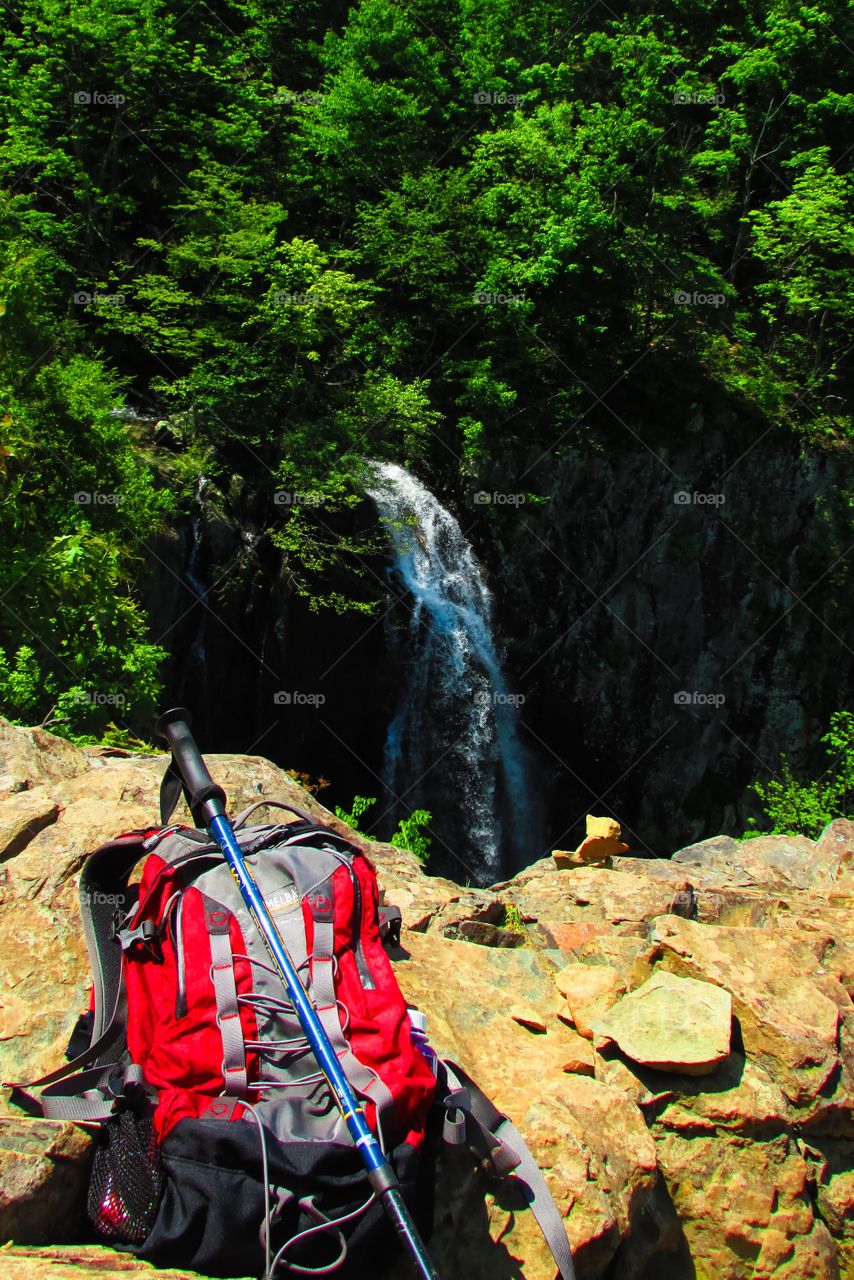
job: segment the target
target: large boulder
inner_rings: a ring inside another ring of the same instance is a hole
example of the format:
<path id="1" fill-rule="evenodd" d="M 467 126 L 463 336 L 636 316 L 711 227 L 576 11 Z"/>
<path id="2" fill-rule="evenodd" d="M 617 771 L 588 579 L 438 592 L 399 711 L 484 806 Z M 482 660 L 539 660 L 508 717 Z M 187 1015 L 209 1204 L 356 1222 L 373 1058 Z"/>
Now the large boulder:
<path id="1" fill-rule="evenodd" d="M 706 1075 L 722 1064 L 730 1052 L 732 1009 L 731 995 L 724 988 L 689 978 L 680 978 L 662 969 L 639 988 L 621 1000 L 592 1026 L 596 1035 L 615 1042 L 626 1057 L 645 1066 L 667 1071 L 673 1070 L 690 1075 Z"/>

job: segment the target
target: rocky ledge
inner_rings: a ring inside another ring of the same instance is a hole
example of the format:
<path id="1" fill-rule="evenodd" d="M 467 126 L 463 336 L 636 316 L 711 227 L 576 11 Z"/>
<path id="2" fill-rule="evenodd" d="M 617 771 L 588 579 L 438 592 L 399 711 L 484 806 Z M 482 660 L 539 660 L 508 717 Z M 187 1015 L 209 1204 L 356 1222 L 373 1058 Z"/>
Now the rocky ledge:
<path id="1" fill-rule="evenodd" d="M 817 840 L 766 836 L 742 844 L 721 836 L 654 862 L 617 854 L 598 865 L 559 866 L 550 857 L 490 890 L 471 890 L 425 874 L 411 855 L 358 837 L 376 866 L 389 901 L 401 906 L 405 923 L 395 968 L 407 998 L 427 1013 L 430 1038 L 441 1053 L 460 1061 L 522 1129 L 562 1209 L 581 1280 L 850 1280 L 854 1275 L 854 949 L 854 824 L 837 820 Z M 78 750 L 50 735 L 0 722 L 0 1080 L 29 1080 L 59 1062 L 87 989 L 88 966 L 79 923 L 75 882 L 86 853 L 110 835 L 154 821 L 163 759 Z M 0 1111 L 0 1232 L 4 1273 L 14 1280 L 106 1280 L 141 1272 L 178 1280 L 185 1272 L 161 1272 L 85 1241 L 83 1205 L 89 1138 L 74 1126 L 25 1118 L 5 1100 Z M 512 1187 L 494 1188 L 465 1158 L 441 1157 L 433 1253 L 443 1280 L 552 1280 L 554 1270 L 529 1213 Z M 283 772 L 261 758 L 221 756 L 209 759 L 235 810 L 260 797 L 288 799 L 336 826 L 342 825 Z"/>

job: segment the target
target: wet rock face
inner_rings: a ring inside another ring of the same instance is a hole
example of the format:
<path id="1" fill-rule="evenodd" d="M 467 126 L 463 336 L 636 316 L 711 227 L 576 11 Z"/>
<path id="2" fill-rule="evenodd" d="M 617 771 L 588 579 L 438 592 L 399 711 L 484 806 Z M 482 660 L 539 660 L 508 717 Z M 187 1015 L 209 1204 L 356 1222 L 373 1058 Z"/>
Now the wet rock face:
<path id="1" fill-rule="evenodd" d="M 670 861 L 614 856 L 605 864 L 558 870 L 548 857 L 492 889 L 469 889 L 424 873 L 411 854 L 363 839 L 387 895 L 403 912 L 402 944 L 392 961 L 407 999 L 426 1013 L 431 1044 L 461 1064 L 522 1130 L 551 1188 L 574 1250 L 578 1280 L 758 1280 L 836 1280 L 854 1274 L 854 1117 L 854 823 L 837 821 L 815 842 L 713 840 Z M 163 759 L 104 758 L 0 724 L 1 773 L 13 779 L 0 802 L 0 1079 L 28 1080 L 58 1063 L 87 991 L 89 973 L 76 902 L 76 880 L 86 852 L 116 832 L 155 821 Z M 4 1097 L 0 1115 L 0 1232 L 15 1243 L 3 1250 L 4 1273 L 16 1280 L 112 1280 L 136 1271 L 183 1280 L 81 1240 L 90 1139 L 74 1126 L 26 1119 Z M 519 1191 L 487 1181 L 468 1156 L 450 1150 L 439 1152 L 434 1256 L 443 1280 L 553 1280 L 554 1266 Z M 288 800 L 346 831 L 288 776 L 259 757 L 211 756 L 210 768 L 229 794 L 232 811 L 262 797 Z M 670 911 L 689 874 L 696 918 Z M 400 1280 L 400 1266 L 376 1278 Z"/>
<path id="2" fill-rule="evenodd" d="M 744 792 L 749 783 L 788 754 L 796 773 L 817 774 L 828 765 L 818 740 L 832 711 L 851 704 L 854 674 L 845 646 L 854 621 L 854 601 L 841 569 L 851 539 L 848 500 L 854 466 L 851 453 L 809 450 L 774 430 L 764 434 L 747 422 L 705 416 L 687 404 L 683 421 L 624 432 L 615 422 L 615 446 L 598 452 L 564 446 L 527 479 L 552 501 L 514 508 L 483 531 L 483 543 L 516 692 L 525 699 L 521 719 L 544 745 L 539 760 L 552 822 L 552 840 L 563 847 L 565 829 L 576 843 L 591 792 L 606 797 L 633 849 L 664 853 L 721 831 L 745 830 Z M 506 467 L 494 477 L 496 488 L 524 488 Z"/>

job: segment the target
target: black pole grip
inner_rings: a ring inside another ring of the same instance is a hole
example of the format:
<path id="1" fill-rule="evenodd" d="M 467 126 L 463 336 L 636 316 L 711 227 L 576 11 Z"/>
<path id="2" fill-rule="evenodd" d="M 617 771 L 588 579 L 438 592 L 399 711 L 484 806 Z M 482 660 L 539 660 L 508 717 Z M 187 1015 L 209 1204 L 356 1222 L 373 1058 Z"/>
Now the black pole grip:
<path id="1" fill-rule="evenodd" d="M 190 729 L 190 712 L 184 708 L 178 707 L 167 710 L 156 723 L 156 732 L 167 741 L 171 749 L 174 762 L 183 780 L 194 821 L 207 827 L 213 817 L 225 815 L 225 791 L 213 781 Z"/>

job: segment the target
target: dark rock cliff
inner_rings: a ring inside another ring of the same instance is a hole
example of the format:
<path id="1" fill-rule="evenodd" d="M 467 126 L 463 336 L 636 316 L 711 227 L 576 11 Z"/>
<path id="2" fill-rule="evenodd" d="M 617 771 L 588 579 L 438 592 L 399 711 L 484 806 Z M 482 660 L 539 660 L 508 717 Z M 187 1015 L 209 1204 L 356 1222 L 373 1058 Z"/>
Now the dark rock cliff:
<path id="1" fill-rule="evenodd" d="M 521 719 L 526 744 L 536 755 L 532 786 L 543 794 L 547 844 L 531 850 L 531 861 L 555 845 L 571 848 L 583 834 L 583 816 L 591 807 L 617 815 L 634 850 L 662 853 L 717 831 L 741 833 L 752 807 L 744 792 L 752 779 L 778 768 L 784 752 L 796 770 L 820 772 L 828 764 L 818 743 L 830 713 L 854 697 L 853 599 L 849 589 L 854 471 L 850 450 L 809 448 L 783 433 L 720 414 L 712 420 L 693 408 L 682 421 L 643 435 L 633 429 L 610 448 L 586 446 L 500 468 L 478 479 L 479 502 L 472 492 L 442 494 L 474 542 L 496 597 L 496 615 L 511 687 L 522 696 Z M 376 618 L 316 613 L 290 590 L 287 565 L 269 539 L 270 511 L 252 494 L 252 479 L 234 477 L 226 494 L 207 484 L 190 514 L 150 549 L 153 574 L 146 592 L 153 633 L 171 652 L 166 698 L 193 706 L 201 741 L 213 750 L 261 750 L 284 765 L 332 779 L 326 802 L 348 804 L 356 792 L 379 796 L 384 734 L 395 704 L 394 668 L 385 643 L 384 602 Z M 372 563 L 367 581 L 378 596 L 384 589 L 383 565 Z M 501 495 L 531 491 L 551 499 L 502 501 Z M 356 516 L 362 524 L 373 517 L 368 503 Z"/>

